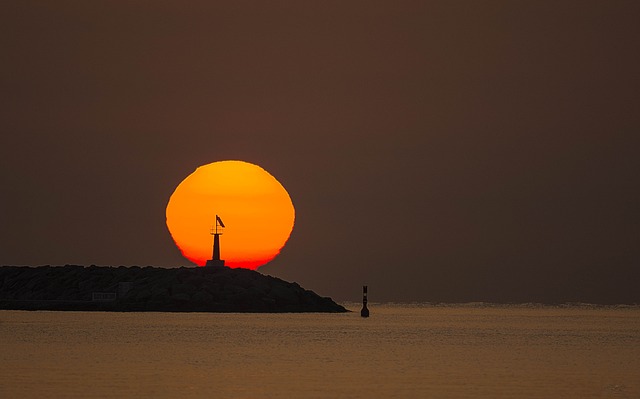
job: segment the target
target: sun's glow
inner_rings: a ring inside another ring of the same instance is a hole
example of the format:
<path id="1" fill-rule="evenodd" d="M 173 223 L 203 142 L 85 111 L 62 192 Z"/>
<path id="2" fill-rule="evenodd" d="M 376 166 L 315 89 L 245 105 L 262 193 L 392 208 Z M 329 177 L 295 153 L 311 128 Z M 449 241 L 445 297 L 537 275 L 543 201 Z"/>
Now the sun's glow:
<path id="1" fill-rule="evenodd" d="M 240 267 L 254 270 L 270 261 L 277 256 L 291 234 L 295 219 L 295 212 L 290 196 L 281 184 L 271 175 L 259 166 L 241 161 L 219 161 L 199 167 L 179 184 L 170 198 L 166 210 L 166 223 L 173 239 L 183 255 L 192 262 L 202 267 L 212 256 L 212 246 L 213 240 L 209 230 L 215 223 L 215 214 L 222 218 L 226 227 L 220 239 L 221 257 L 229 267 Z"/>

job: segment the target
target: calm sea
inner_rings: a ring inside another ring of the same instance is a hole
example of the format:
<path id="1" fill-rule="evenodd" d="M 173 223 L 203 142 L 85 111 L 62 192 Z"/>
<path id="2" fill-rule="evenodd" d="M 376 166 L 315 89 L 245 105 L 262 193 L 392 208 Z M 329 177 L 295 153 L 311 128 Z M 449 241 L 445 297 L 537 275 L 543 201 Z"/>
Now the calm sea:
<path id="1" fill-rule="evenodd" d="M 604 308 L 581 306 L 560 308 L 527 306 L 496 307 L 479 304 L 459 306 L 401 305 L 371 305 L 371 318 L 361 319 L 359 313 L 339 314 L 255 314 L 44 312 L 0 311 L 0 398 L 77 398 L 112 397 L 231 398 L 640 398 L 640 308 Z M 346 304 L 351 310 L 359 310 L 358 304 Z"/>

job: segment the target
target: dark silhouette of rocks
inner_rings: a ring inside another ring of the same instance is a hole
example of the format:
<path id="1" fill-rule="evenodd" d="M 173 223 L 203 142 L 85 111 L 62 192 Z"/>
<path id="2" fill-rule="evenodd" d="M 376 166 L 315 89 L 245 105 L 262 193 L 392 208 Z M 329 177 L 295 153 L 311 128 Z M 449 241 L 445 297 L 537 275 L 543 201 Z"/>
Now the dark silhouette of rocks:
<path id="1" fill-rule="evenodd" d="M 306 290 L 295 283 L 291 283 L 250 270 L 223 267 L 207 268 L 195 267 L 170 269 L 149 267 L 107 267 L 66 265 L 58 267 L 45 266 L 37 267 L 24 267 L 8 266 L 0 267 L 0 309 L 42 310 L 113 311 L 225 312 L 346 312 L 347 310 L 329 298 L 321 297 L 312 291 Z"/>

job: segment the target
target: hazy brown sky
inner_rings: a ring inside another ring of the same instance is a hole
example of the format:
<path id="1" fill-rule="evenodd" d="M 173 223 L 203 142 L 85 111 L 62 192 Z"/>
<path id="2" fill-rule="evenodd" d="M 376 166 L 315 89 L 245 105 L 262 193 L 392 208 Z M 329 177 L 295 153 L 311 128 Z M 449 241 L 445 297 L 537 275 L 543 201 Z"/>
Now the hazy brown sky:
<path id="1" fill-rule="evenodd" d="M 0 185 L 0 264 L 186 265 L 166 230 L 164 209 L 175 186 L 199 165 L 219 160 L 238 159 L 259 164 L 279 179 L 290 193 L 297 211 L 296 228 L 281 256 L 261 270 L 338 299 L 359 299 L 360 284 L 369 283 L 371 300 L 532 300 L 639 301 L 640 225 L 640 2 L 636 1 L 269 1 L 15 1 L 0 4 Z"/>

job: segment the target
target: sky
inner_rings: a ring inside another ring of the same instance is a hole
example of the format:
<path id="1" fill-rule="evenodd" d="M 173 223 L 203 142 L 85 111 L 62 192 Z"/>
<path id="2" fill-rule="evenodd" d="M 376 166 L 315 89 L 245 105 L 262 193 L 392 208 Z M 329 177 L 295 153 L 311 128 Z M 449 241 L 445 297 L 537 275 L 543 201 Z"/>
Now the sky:
<path id="1" fill-rule="evenodd" d="M 278 257 L 259 271 L 291 281 L 337 300 L 360 300 L 361 285 L 368 284 L 370 301 L 640 302 L 640 156 L 640 3 L 636 1 L 471 1 L 117 1 L 9 1 L 0 6 L 0 265 L 148 265 L 172 267 L 189 265 L 175 246 L 165 224 L 165 207 L 174 188 L 200 165 L 221 160 L 242 160 L 262 166 L 288 190 L 296 210 L 296 223 L 289 242 Z"/>

